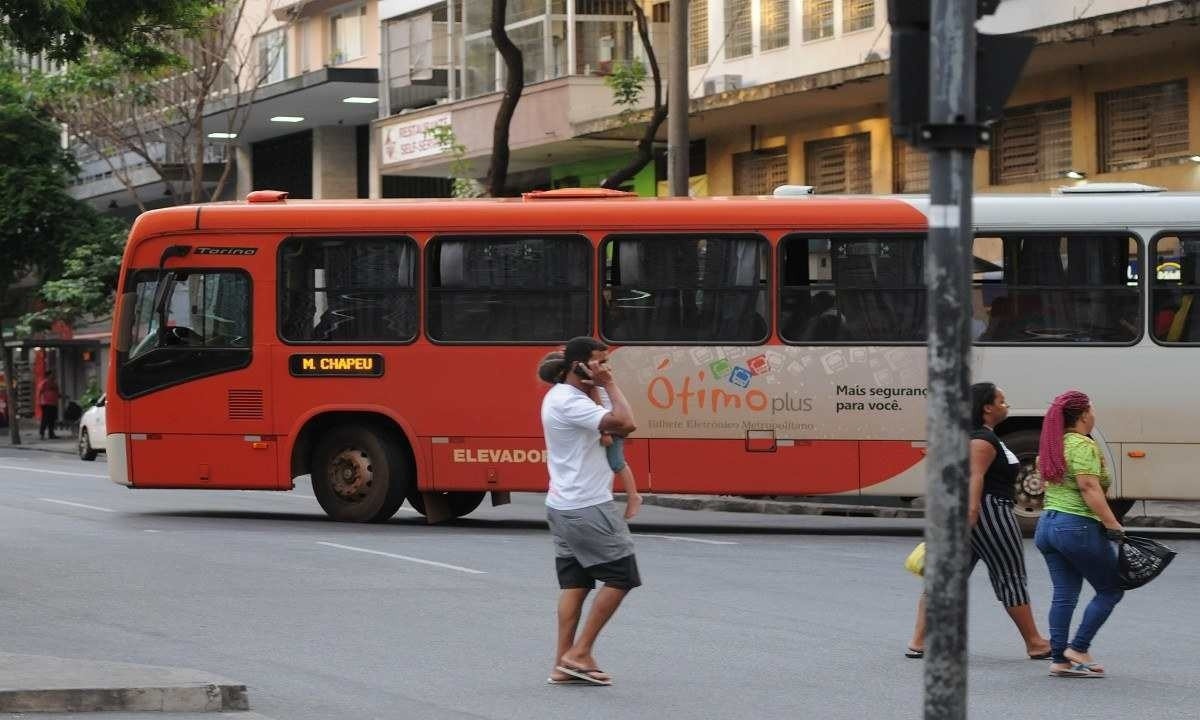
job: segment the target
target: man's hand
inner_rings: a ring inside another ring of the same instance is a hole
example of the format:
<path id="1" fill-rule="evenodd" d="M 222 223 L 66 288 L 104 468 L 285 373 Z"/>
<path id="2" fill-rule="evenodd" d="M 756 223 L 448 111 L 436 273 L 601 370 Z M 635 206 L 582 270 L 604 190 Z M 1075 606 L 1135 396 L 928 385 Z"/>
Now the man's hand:
<path id="1" fill-rule="evenodd" d="M 614 380 L 609 364 L 593 360 L 588 362 L 585 367 L 591 378 L 591 382 L 596 385 L 602 387 L 608 387 Z"/>

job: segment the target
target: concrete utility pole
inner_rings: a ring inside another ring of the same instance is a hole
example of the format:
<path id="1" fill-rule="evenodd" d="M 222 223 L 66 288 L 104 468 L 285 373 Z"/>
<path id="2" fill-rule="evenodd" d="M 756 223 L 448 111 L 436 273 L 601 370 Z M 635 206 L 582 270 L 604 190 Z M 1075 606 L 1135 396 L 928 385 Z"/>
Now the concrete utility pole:
<path id="1" fill-rule="evenodd" d="M 668 95 L 668 180 L 670 195 L 674 197 L 687 197 L 689 193 L 689 150 L 688 117 L 689 96 L 688 85 L 688 0 L 670 0 L 669 10 L 670 18 L 670 71 Z"/>
<path id="2" fill-rule="evenodd" d="M 932 0 L 929 57 L 929 123 L 920 131 L 930 150 L 931 189 L 928 239 L 925 245 L 925 272 L 928 295 L 928 427 L 925 589 L 927 594 L 924 718 L 928 720 L 961 720 L 967 717 L 967 629 L 969 544 L 967 523 L 969 464 L 970 303 L 969 290 L 972 253 L 972 165 L 981 130 L 976 124 L 976 0 Z"/>

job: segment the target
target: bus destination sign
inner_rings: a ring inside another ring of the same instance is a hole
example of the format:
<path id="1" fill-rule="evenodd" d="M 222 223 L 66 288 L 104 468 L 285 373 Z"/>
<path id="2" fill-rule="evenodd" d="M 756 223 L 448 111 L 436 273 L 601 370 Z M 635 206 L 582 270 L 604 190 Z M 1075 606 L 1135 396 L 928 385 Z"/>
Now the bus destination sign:
<path id="1" fill-rule="evenodd" d="M 379 377 L 383 375 L 384 362 L 383 356 L 378 354 L 292 354 L 289 359 L 289 368 L 292 376 L 332 376 Z"/>

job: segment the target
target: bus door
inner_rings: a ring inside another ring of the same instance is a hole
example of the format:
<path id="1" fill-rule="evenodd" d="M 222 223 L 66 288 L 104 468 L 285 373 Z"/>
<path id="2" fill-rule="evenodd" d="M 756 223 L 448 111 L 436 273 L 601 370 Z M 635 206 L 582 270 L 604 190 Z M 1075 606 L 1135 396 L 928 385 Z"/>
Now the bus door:
<path id="1" fill-rule="evenodd" d="M 269 288 L 255 286 L 250 271 L 237 265 L 253 258 L 220 254 L 220 260 L 230 261 L 221 267 L 189 266 L 189 262 L 218 259 L 194 252 L 161 268 L 131 270 L 124 279 L 122 325 L 118 343 L 117 389 L 128 402 L 129 468 L 133 487 L 255 488 L 277 489 L 276 442 L 271 425 L 269 357 L 270 312 L 253 313 L 255 292 L 269 292 Z"/>

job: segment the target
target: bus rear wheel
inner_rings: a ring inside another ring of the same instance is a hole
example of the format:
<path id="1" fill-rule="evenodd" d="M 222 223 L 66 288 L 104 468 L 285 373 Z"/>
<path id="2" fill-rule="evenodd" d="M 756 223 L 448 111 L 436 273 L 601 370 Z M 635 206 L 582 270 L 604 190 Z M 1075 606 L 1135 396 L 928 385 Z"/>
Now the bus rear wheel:
<path id="1" fill-rule="evenodd" d="M 393 516 L 402 504 L 412 482 L 412 470 L 406 454 L 389 434 L 372 425 L 353 424 L 330 429 L 317 443 L 312 456 L 312 482 L 314 493 L 320 505 L 332 520 L 344 522 L 382 522 Z"/>
<path id="2" fill-rule="evenodd" d="M 446 500 L 450 514 L 454 518 L 462 517 L 474 511 L 482 502 L 486 493 L 481 491 L 477 492 L 462 491 L 458 492 L 440 492 L 436 493 Z M 427 515 L 425 503 L 424 494 L 413 487 L 408 494 L 408 501 L 413 508 L 423 515 Z"/>
<path id="3" fill-rule="evenodd" d="M 1018 458 L 1020 465 L 1014 488 L 1014 511 L 1023 534 L 1031 535 L 1034 531 L 1043 508 L 1045 483 L 1036 467 L 1036 459 L 1040 442 L 1040 429 L 1026 429 L 1007 434 L 1002 439 L 1005 444 Z"/>

